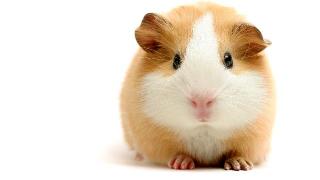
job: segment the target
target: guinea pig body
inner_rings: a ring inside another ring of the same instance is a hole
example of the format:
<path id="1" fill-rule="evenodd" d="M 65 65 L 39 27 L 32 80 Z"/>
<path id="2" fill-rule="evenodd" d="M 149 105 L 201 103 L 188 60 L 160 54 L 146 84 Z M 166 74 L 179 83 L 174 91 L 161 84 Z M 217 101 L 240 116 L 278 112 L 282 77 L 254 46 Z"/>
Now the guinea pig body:
<path id="1" fill-rule="evenodd" d="M 246 22 L 244 18 L 238 15 L 233 9 L 209 3 L 201 3 L 191 6 L 185 6 L 179 7 L 164 15 L 150 13 L 145 16 L 140 26 L 136 31 L 136 39 L 141 48 L 136 55 L 131 64 L 124 82 L 121 97 L 121 114 L 125 137 L 130 147 L 149 160 L 156 163 L 165 164 L 174 169 L 191 169 L 197 166 L 222 166 L 226 169 L 237 170 L 250 170 L 253 165 L 263 161 L 269 149 L 275 110 L 275 97 L 271 71 L 263 51 L 269 43 L 263 39 L 260 30 Z"/>

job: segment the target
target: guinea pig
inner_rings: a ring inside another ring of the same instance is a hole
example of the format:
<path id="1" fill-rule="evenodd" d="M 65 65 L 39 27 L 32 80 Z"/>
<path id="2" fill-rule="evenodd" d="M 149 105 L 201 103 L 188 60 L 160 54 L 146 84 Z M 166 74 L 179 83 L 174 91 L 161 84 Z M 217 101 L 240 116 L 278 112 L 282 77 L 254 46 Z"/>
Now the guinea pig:
<path id="1" fill-rule="evenodd" d="M 275 92 L 272 74 L 264 49 L 271 43 L 264 39 L 259 29 L 248 22 L 232 8 L 210 3 L 200 3 L 196 4 L 178 7 L 165 14 L 148 13 L 144 17 L 140 25 L 135 32 L 135 38 L 140 47 L 130 66 L 123 84 L 120 103 L 121 115 L 125 139 L 129 146 L 136 151 L 139 159 L 144 158 L 156 164 L 165 165 L 173 169 L 191 169 L 202 166 L 221 167 L 227 170 L 250 170 L 256 165 L 264 161 L 270 148 L 270 143 L 275 114 Z"/>

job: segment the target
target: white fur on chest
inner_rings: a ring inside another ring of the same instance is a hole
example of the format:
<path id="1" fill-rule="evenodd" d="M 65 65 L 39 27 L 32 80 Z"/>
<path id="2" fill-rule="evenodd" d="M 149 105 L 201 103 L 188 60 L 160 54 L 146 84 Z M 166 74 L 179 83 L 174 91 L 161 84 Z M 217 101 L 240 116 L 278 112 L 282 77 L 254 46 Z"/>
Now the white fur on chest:
<path id="1" fill-rule="evenodd" d="M 206 163 L 211 163 L 217 160 L 223 155 L 224 151 L 224 146 L 223 142 L 224 138 L 219 137 L 218 139 L 216 132 L 212 128 L 208 126 L 203 126 L 205 127 L 200 127 L 187 131 L 184 132 L 182 136 L 188 152 L 191 155 L 199 161 Z"/>

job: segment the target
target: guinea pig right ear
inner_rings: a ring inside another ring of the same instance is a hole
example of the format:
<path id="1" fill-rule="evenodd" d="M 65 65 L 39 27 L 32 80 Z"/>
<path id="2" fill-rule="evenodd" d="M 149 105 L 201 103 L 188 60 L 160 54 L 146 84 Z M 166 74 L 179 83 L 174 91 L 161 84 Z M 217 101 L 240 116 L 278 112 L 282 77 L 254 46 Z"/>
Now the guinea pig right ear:
<path id="1" fill-rule="evenodd" d="M 259 29 L 252 25 L 245 23 L 235 24 L 232 30 L 232 35 L 234 44 L 234 48 L 235 48 L 239 57 L 250 57 L 255 55 L 262 51 L 272 43 L 268 40 L 265 40 L 262 35 L 262 34 Z"/>
<path id="2" fill-rule="evenodd" d="M 165 42 L 168 38 L 169 29 L 173 27 L 172 26 L 171 23 L 161 16 L 154 13 L 149 13 L 144 16 L 140 26 L 136 29 L 135 34 L 136 40 L 140 47 L 147 52 L 154 52 L 161 48 Z"/>

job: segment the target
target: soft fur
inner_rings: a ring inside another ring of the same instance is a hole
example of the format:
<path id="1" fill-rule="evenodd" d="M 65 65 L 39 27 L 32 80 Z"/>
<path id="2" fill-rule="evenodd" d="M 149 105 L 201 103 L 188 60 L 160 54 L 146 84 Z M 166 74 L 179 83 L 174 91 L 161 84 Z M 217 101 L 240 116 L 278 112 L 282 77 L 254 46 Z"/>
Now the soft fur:
<path id="1" fill-rule="evenodd" d="M 121 98 L 121 105 L 122 119 L 126 140 L 131 147 L 153 162 L 165 164 L 177 154 L 185 154 L 191 157 L 200 165 L 218 165 L 231 158 L 241 157 L 255 164 L 262 162 L 268 152 L 274 116 L 275 102 L 273 83 L 267 60 L 262 51 L 269 43 L 263 39 L 259 30 L 246 22 L 244 18 L 238 15 L 233 9 L 209 3 L 201 3 L 191 6 L 178 7 L 165 15 L 147 14 L 136 32 L 136 38 L 141 48 L 133 60 L 124 83 Z M 188 99 L 193 93 L 214 94 L 215 102 L 211 109 L 212 114 L 208 122 L 199 122 L 194 115 Z M 231 69 L 226 69 L 222 63 L 223 55 L 227 51 L 232 54 L 235 66 Z M 180 54 L 183 62 L 177 71 L 172 68 L 173 57 L 176 53 Z"/>

